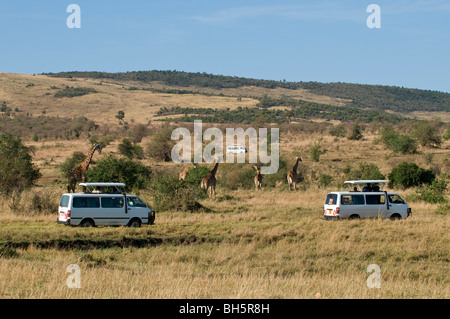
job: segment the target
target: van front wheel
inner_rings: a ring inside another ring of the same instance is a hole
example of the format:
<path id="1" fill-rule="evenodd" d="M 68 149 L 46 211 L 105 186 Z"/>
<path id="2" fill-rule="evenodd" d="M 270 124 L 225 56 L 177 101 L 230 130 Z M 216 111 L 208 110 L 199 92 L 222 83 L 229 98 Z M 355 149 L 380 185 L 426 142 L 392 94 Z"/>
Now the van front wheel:
<path id="1" fill-rule="evenodd" d="M 141 227 L 141 221 L 138 219 L 132 219 L 129 223 L 129 227 L 137 228 Z"/>
<path id="2" fill-rule="evenodd" d="M 390 217 L 391 220 L 400 220 L 401 218 L 402 217 L 398 214 L 392 214 Z"/>

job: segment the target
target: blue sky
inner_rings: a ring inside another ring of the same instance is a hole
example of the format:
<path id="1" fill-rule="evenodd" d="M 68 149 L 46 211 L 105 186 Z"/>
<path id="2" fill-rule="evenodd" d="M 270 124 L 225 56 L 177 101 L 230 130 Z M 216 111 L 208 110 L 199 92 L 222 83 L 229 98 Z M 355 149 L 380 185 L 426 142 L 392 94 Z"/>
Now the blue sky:
<path id="1" fill-rule="evenodd" d="M 174 70 L 238 76 L 262 79 L 295 81 L 342 82 L 390 85 L 450 92 L 450 0 L 399 0 L 387 1 L 369 0 L 325 1 L 321 0 L 271 1 L 153 0 L 149 1 L 123 0 L 108 1 L 96 0 L 0 1 L 0 72 L 25 73 L 29 74 L 66 71 L 94 71 L 117 72 L 145 70 Z M 366 22 L 369 15 L 365 9 L 373 3 L 381 7 L 381 29 L 368 29 Z M 66 22 L 70 14 L 65 10 L 73 2 L 81 7 L 81 29 L 68 29 Z"/>

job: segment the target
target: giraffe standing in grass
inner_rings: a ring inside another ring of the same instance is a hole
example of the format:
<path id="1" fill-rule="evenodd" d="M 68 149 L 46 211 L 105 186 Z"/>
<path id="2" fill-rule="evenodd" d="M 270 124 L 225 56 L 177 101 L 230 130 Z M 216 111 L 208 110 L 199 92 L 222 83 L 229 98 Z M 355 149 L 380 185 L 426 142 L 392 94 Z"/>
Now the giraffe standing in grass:
<path id="1" fill-rule="evenodd" d="M 86 157 L 83 162 L 82 162 L 73 168 L 69 174 L 68 181 L 67 191 L 70 193 L 71 192 L 75 192 L 77 182 L 81 181 L 85 182 L 86 181 L 86 177 L 85 175 L 93 156 L 95 152 L 99 147 L 100 146 L 99 144 L 95 144 Z"/>
<path id="2" fill-rule="evenodd" d="M 287 176 L 287 180 L 289 185 L 289 189 L 290 191 L 292 186 L 295 191 L 296 189 L 296 184 L 298 175 L 297 172 L 298 163 L 302 161 L 301 157 L 296 157 L 296 163 L 293 168 L 288 174 Z"/>
<path id="3" fill-rule="evenodd" d="M 256 166 L 252 166 L 255 168 L 256 172 L 256 176 L 254 177 L 254 181 L 256 189 L 256 191 L 260 190 L 261 189 L 262 181 L 262 176 L 260 171 L 260 167 Z"/>
<path id="4" fill-rule="evenodd" d="M 216 194 L 215 190 L 216 182 L 216 178 L 215 176 L 218 168 L 219 162 L 217 159 L 213 169 L 211 170 L 209 174 L 204 177 L 201 182 L 201 188 L 205 190 L 207 193 L 209 188 L 210 192 L 209 190 L 209 196 L 214 198 Z"/>

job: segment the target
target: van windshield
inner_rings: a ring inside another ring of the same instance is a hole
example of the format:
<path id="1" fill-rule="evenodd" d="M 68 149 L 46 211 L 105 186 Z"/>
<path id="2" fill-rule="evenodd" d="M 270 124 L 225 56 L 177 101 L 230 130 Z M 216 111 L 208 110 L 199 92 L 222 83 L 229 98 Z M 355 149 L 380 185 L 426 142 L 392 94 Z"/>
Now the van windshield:
<path id="1" fill-rule="evenodd" d="M 337 203 L 337 194 L 328 194 L 325 202 L 326 205 L 336 205 Z"/>

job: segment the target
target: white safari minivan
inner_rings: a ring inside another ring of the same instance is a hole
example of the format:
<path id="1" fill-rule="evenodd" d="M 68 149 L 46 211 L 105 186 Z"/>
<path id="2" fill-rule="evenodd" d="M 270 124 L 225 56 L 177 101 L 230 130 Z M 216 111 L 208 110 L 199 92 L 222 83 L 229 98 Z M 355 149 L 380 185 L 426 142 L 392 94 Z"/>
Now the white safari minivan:
<path id="1" fill-rule="evenodd" d="M 143 224 L 153 224 L 155 219 L 155 212 L 151 210 L 145 202 L 137 196 L 124 193 L 121 191 L 126 185 L 122 183 L 80 183 L 84 188 L 86 192 L 78 193 L 66 193 L 62 195 L 59 205 L 57 223 L 74 226 L 89 227 L 104 225 L 111 226 L 122 226 L 139 227 Z"/>
<path id="2" fill-rule="evenodd" d="M 383 180 L 358 180 L 356 181 L 346 181 L 345 183 L 353 187 L 352 191 L 347 191 L 331 192 L 327 194 L 324 206 L 324 219 L 328 220 L 335 219 L 379 218 L 402 219 L 406 218 L 412 215 L 412 210 L 402 198 L 398 194 L 381 190 L 382 186 L 390 181 Z"/>

